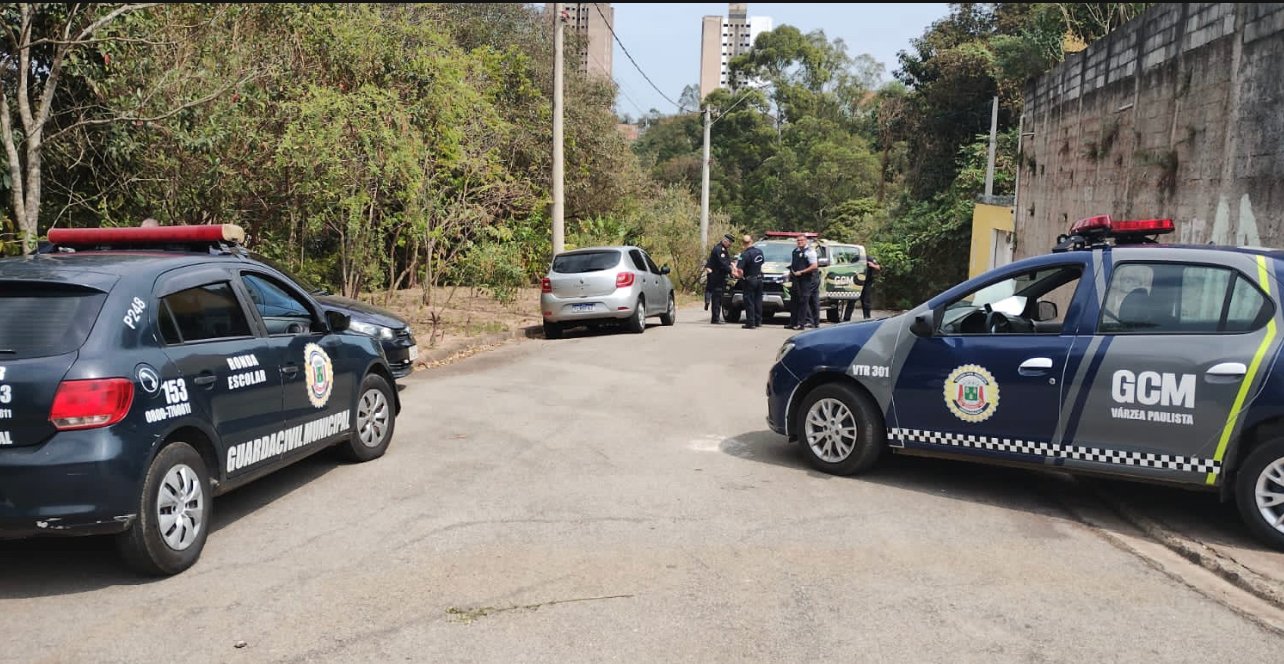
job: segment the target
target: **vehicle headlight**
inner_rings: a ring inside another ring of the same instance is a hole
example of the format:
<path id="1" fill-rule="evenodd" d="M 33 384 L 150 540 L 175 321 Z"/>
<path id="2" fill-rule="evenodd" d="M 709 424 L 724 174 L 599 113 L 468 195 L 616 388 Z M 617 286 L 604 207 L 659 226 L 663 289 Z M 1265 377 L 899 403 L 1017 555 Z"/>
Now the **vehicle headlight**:
<path id="1" fill-rule="evenodd" d="M 795 346 L 794 342 L 786 341 L 780 348 L 776 357 L 776 362 L 781 361 L 785 355 L 789 353 Z"/>
<path id="2" fill-rule="evenodd" d="M 390 328 L 369 323 L 357 321 L 352 321 L 349 326 L 349 329 L 360 334 L 377 338 L 383 340 L 390 340 L 394 338 L 394 331 Z"/>

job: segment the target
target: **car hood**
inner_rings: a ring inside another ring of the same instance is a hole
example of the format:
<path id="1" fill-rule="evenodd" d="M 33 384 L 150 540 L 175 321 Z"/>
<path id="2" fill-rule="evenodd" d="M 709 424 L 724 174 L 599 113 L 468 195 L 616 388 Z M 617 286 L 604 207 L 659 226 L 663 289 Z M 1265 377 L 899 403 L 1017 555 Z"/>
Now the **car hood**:
<path id="1" fill-rule="evenodd" d="M 783 360 L 786 366 L 797 375 L 809 375 L 816 367 L 844 367 L 849 366 L 857 354 L 879 329 L 882 325 L 895 317 L 882 319 L 840 324 L 835 326 L 802 332 L 791 337 L 788 342 L 794 344 L 794 348 Z"/>
<path id="2" fill-rule="evenodd" d="M 390 311 L 373 305 L 349 298 L 333 295 L 316 296 L 316 298 L 324 307 L 346 314 L 354 320 L 371 323 L 395 329 L 406 328 L 408 324 Z"/>

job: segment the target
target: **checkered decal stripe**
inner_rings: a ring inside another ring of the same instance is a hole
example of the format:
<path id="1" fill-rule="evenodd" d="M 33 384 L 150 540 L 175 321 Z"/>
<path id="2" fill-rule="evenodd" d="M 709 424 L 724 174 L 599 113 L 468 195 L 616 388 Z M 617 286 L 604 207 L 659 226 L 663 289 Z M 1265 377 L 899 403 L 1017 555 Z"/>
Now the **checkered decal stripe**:
<path id="1" fill-rule="evenodd" d="M 901 444 L 909 443 L 935 445 L 1031 455 L 1040 457 L 1079 460 L 1178 471 L 1219 474 L 1222 464 L 1215 460 L 1175 455 L 1135 452 L 1091 447 L 1024 441 L 1015 439 L 908 429 L 893 428 L 888 431 L 889 440 Z"/>

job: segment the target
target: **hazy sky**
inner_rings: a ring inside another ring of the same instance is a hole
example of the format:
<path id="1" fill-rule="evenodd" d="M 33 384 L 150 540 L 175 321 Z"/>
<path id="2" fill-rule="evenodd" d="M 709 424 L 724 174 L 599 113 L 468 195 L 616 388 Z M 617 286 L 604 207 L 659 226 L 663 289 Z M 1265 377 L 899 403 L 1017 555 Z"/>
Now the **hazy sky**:
<path id="1" fill-rule="evenodd" d="M 821 28 L 829 38 L 843 38 L 851 55 L 868 53 L 885 66 L 885 80 L 889 80 L 897 65 L 896 52 L 909 48 L 910 39 L 921 36 L 928 25 L 949 13 L 948 4 L 798 4 L 748 3 L 748 16 L 770 16 L 775 28 L 786 23 L 806 32 Z M 727 14 L 727 3 L 614 3 L 616 33 L 641 68 L 669 98 L 676 102 L 686 84 L 698 84 L 702 16 Z M 617 42 L 613 57 L 614 78 L 621 88 L 616 111 L 636 117 L 654 107 L 666 115 L 678 110 L 652 88 L 625 55 Z"/>

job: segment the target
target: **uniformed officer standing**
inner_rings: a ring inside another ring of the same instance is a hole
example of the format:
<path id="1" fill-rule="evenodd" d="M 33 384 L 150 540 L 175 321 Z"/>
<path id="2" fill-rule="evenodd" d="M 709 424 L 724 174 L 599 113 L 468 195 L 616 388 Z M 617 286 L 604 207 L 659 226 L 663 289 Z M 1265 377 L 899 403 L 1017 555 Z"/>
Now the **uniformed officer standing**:
<path id="1" fill-rule="evenodd" d="M 864 319 L 869 319 L 871 310 L 872 294 L 874 279 L 881 270 L 881 266 L 874 257 L 868 255 L 867 259 L 863 285 L 860 297 L 860 303 L 863 311 Z M 850 321 L 855 308 L 855 301 L 850 299 L 846 301 L 843 317 L 843 321 Z"/>
<path id="2" fill-rule="evenodd" d="M 731 263 L 728 249 L 734 238 L 729 234 L 725 234 L 721 240 L 714 246 L 706 263 L 707 276 L 707 288 L 712 306 L 711 324 L 721 324 L 722 298 L 727 279 L 731 272 Z"/>
<path id="3" fill-rule="evenodd" d="M 809 247 L 806 236 L 801 234 L 796 237 L 797 245 L 791 256 L 790 275 L 792 279 L 791 294 L 793 309 L 789 328 L 799 330 L 809 326 L 814 328 L 818 327 L 819 300 L 818 295 L 818 265 L 816 251 Z"/>
<path id="4" fill-rule="evenodd" d="M 762 267 L 764 260 L 764 256 L 761 250 L 753 245 L 753 241 L 750 235 L 743 235 L 742 240 L 743 247 L 736 270 L 736 274 L 741 280 L 744 305 L 746 316 L 746 323 L 742 326 L 746 329 L 753 329 L 761 326 L 762 320 L 762 299 L 763 295 L 762 274 Z"/>

